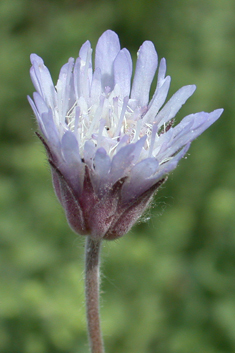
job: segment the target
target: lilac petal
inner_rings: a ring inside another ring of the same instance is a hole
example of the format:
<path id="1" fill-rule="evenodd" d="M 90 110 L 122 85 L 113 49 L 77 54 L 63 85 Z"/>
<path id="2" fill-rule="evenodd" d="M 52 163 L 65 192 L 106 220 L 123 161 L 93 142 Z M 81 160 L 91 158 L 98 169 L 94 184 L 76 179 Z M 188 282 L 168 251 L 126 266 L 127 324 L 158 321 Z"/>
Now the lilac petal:
<path id="1" fill-rule="evenodd" d="M 61 70 L 60 71 L 58 80 L 59 81 L 61 86 L 63 90 L 64 92 L 68 83 L 69 84 L 70 83 L 70 79 L 74 64 L 74 60 L 73 58 L 69 58 L 68 62 L 62 66 Z M 58 81 L 57 83 L 58 86 Z"/>
<path id="2" fill-rule="evenodd" d="M 63 171 L 70 183 L 73 189 L 80 195 L 82 191 L 82 188 L 84 176 L 84 163 L 82 163 L 79 152 L 78 141 L 74 135 L 71 131 L 67 131 L 63 136 L 61 142 L 61 150 L 65 163 L 66 164 L 61 166 L 61 171 Z"/>
<path id="3" fill-rule="evenodd" d="M 109 156 L 107 154 L 106 150 L 102 147 L 97 149 L 94 159 L 94 162 L 95 174 L 99 176 L 99 178 L 104 178 L 109 173 L 111 165 L 111 161 Z"/>
<path id="4" fill-rule="evenodd" d="M 111 168 L 109 181 L 113 184 L 124 176 L 127 169 L 131 167 L 131 164 L 134 158 L 133 152 L 135 148 L 135 144 L 130 144 L 126 146 L 121 148 L 113 158 Z"/>
<path id="5" fill-rule="evenodd" d="M 158 161 L 154 158 L 146 158 L 134 166 L 131 171 L 129 177 L 124 184 L 122 188 L 122 199 L 124 203 L 131 200 L 135 198 L 139 195 L 146 191 L 146 179 L 150 178 L 153 174 L 155 174 L 159 166 L 159 165 Z"/>
<path id="6" fill-rule="evenodd" d="M 108 30 L 103 33 L 99 39 L 96 47 L 95 60 L 95 68 L 100 68 L 102 76 L 102 85 L 103 91 L 108 85 L 112 90 L 114 86 L 113 67 L 113 63 L 117 55 L 120 50 L 120 44 L 119 39 L 116 33 L 110 30 Z"/>
<path id="7" fill-rule="evenodd" d="M 43 92 L 40 85 L 40 74 L 38 77 L 37 72 L 38 72 L 37 67 L 39 66 L 43 67 L 44 66 L 44 62 L 43 59 L 36 54 L 34 54 L 34 53 L 30 55 L 30 60 L 32 65 L 30 69 L 30 73 L 31 79 L 34 85 L 34 86 L 38 92 L 39 93 L 42 95 L 43 95 Z"/>
<path id="8" fill-rule="evenodd" d="M 172 131 L 175 139 L 175 137 L 180 137 L 183 135 L 196 128 L 196 126 L 199 126 L 205 122 L 205 116 L 204 118 L 203 114 L 197 115 L 198 113 L 196 114 L 191 114 L 182 119 L 179 124 L 174 127 L 168 131 Z"/>
<path id="9" fill-rule="evenodd" d="M 158 112 L 164 103 L 166 99 L 170 86 L 171 78 L 168 76 L 165 80 L 165 81 L 160 88 L 157 87 L 156 93 L 153 98 L 149 109 L 145 115 L 143 119 L 144 122 L 152 122 L 155 118 Z"/>
<path id="10" fill-rule="evenodd" d="M 191 129 L 185 134 L 185 138 L 187 138 L 188 142 L 193 140 L 196 138 L 217 120 L 221 115 L 223 111 L 223 109 L 218 109 L 210 113 L 207 113 L 203 112 L 194 114 L 194 123 Z"/>
<path id="11" fill-rule="evenodd" d="M 160 61 L 158 72 L 157 87 L 161 87 L 165 81 L 166 77 L 165 79 L 166 71 L 166 59 L 164 58 L 163 57 Z"/>
<path id="12" fill-rule="evenodd" d="M 118 153 L 120 149 L 124 147 L 129 143 L 130 139 L 129 135 L 126 134 L 122 136 L 116 148 L 116 153 Z"/>
<path id="13" fill-rule="evenodd" d="M 90 94 L 90 86 L 92 79 L 92 60 L 91 56 L 92 52 L 91 45 L 89 41 L 86 41 L 82 46 L 79 52 L 79 55 L 81 59 L 80 72 L 80 90 L 82 95 L 87 99 L 89 98 Z"/>
<path id="14" fill-rule="evenodd" d="M 41 114 L 41 118 L 43 125 L 43 129 L 45 132 L 45 136 L 50 146 L 55 147 L 53 148 L 58 149 L 60 142 L 58 131 L 53 119 L 53 115 L 51 110 L 50 109 L 47 113 L 43 113 Z"/>
<path id="15" fill-rule="evenodd" d="M 159 164 L 156 158 L 147 158 L 141 161 L 132 168 L 129 178 L 128 183 L 133 183 L 133 187 L 135 188 L 135 185 L 140 184 L 144 179 L 148 178 L 154 174 L 157 170 L 159 166 Z"/>
<path id="16" fill-rule="evenodd" d="M 191 131 L 193 125 L 193 121 L 192 119 L 188 121 L 183 125 L 182 124 L 182 128 L 180 131 L 179 129 L 175 130 L 179 126 L 177 124 L 176 128 L 172 128 L 163 134 L 159 136 L 158 140 L 157 141 L 157 146 L 154 151 L 153 153 L 156 158 L 160 161 L 162 161 L 170 157 L 176 152 L 182 148 L 188 141 L 188 139 L 185 139 L 186 133 L 187 135 L 189 131 Z M 183 138 L 180 137 L 183 136 Z"/>
<path id="17" fill-rule="evenodd" d="M 130 95 L 130 87 L 132 72 L 132 61 L 131 56 L 128 50 L 124 48 L 118 54 L 114 62 L 114 83 L 119 85 L 120 89 L 120 93 L 122 98 Z"/>
<path id="18" fill-rule="evenodd" d="M 170 86 L 171 77 L 169 76 L 165 77 L 166 71 L 166 60 L 163 58 L 162 58 L 159 66 L 158 73 L 157 84 L 156 89 L 152 98 L 148 106 L 149 110 L 154 102 L 156 105 L 156 96 L 158 96 L 157 100 L 160 99 L 162 100 L 161 106 L 159 103 L 157 105 L 157 110 L 155 110 L 155 115 L 156 115 L 159 109 L 158 106 L 160 106 L 161 107 L 165 101 L 169 88 L 168 85 Z M 164 93 L 165 91 L 165 99 L 161 98 L 162 94 L 164 96 L 163 91 Z M 161 87 L 165 84 L 165 88 Z M 161 91 L 161 95 L 159 95 L 160 93 Z M 167 80 L 167 84 L 166 82 Z"/>
<path id="19" fill-rule="evenodd" d="M 77 103 L 77 107 L 79 107 L 81 114 L 86 117 L 88 116 L 88 105 L 86 99 L 82 96 L 80 96 L 80 97 L 76 103 Z"/>
<path id="20" fill-rule="evenodd" d="M 96 149 L 95 144 L 91 141 L 89 140 L 85 142 L 84 147 L 84 159 L 85 163 L 89 166 L 92 171 L 93 168 L 93 159 L 95 155 Z"/>
<path id="21" fill-rule="evenodd" d="M 43 119 L 42 116 L 44 113 L 49 115 L 50 117 L 52 113 L 52 111 L 49 112 L 48 108 L 40 94 L 38 92 L 34 92 L 33 95 L 36 111 L 35 110 L 30 99 L 29 101 L 33 109 L 37 119 L 39 126 L 40 129 L 44 135 L 48 138 L 48 131 L 47 133 L 48 128 L 45 124 L 45 116 Z M 54 126 L 52 129 L 52 134 L 53 136 L 57 135 L 56 126 L 54 125 L 54 121 L 52 117 L 52 120 L 50 124 Z M 59 137 L 56 137 L 56 141 L 58 138 Z"/>
<path id="22" fill-rule="evenodd" d="M 56 89 L 57 87 L 57 104 L 59 112 L 59 114 L 62 119 L 62 121 L 64 121 L 66 114 L 73 104 L 74 102 L 74 95 L 73 90 L 72 92 L 73 86 L 71 81 L 72 79 L 72 72 L 74 64 L 74 59 L 70 57 L 69 62 L 62 66 L 62 67 L 60 71 L 59 78 L 57 82 Z"/>
<path id="23" fill-rule="evenodd" d="M 54 107 L 55 103 L 55 90 L 53 82 L 49 71 L 40 57 L 35 54 L 31 54 L 30 58 L 33 66 L 33 69 L 30 70 L 31 77 L 33 82 L 35 85 L 35 87 L 42 96 L 47 104 L 52 108 Z"/>
<path id="24" fill-rule="evenodd" d="M 87 40 L 82 46 L 80 49 L 79 53 L 79 57 L 83 60 L 82 61 L 86 63 L 87 61 L 88 56 L 89 58 L 89 63 L 91 67 L 92 64 L 90 55 L 91 49 L 92 51 L 90 41 Z"/>
<path id="25" fill-rule="evenodd" d="M 34 92 L 33 95 L 34 100 L 36 108 L 37 108 L 39 114 L 42 115 L 40 114 L 45 113 L 49 111 L 48 107 L 45 102 L 41 96 L 38 92 Z"/>
<path id="26" fill-rule="evenodd" d="M 41 120 L 38 110 L 34 102 L 31 98 L 30 96 L 27 96 L 28 101 L 38 121 L 38 118 Z"/>
<path id="27" fill-rule="evenodd" d="M 177 167 L 179 161 L 184 157 L 188 150 L 190 146 L 190 143 L 189 143 L 183 147 L 178 153 L 167 162 L 160 165 L 157 171 L 157 173 L 155 173 L 154 177 L 145 180 L 145 187 L 144 187 L 146 190 L 151 187 L 164 177 L 164 176 L 168 174 Z"/>
<path id="28" fill-rule="evenodd" d="M 131 94 L 131 98 L 137 100 L 138 104 L 142 107 L 147 105 L 149 100 L 149 93 L 152 81 L 156 71 L 158 60 L 157 54 L 155 49 L 153 43 L 149 41 L 145 41 L 139 49 L 138 54 L 135 73 L 132 88 Z"/>
<path id="29" fill-rule="evenodd" d="M 43 93 L 40 86 L 38 78 L 35 73 L 35 69 L 32 65 L 30 69 L 30 74 L 31 80 L 37 92 L 41 95 L 43 95 Z"/>
<path id="30" fill-rule="evenodd" d="M 86 79 L 89 84 L 89 86 L 92 80 L 92 52 L 91 45 L 89 41 L 86 41 L 82 46 L 79 52 L 79 56 L 81 59 L 81 73 L 82 71 L 84 78 L 82 79 Z M 82 85 L 82 82 L 81 83 Z"/>
<path id="31" fill-rule="evenodd" d="M 131 184 L 126 186 L 126 192 L 125 189 L 125 185 L 124 183 L 122 191 L 123 195 L 123 199 L 127 202 L 130 201 L 133 197 L 134 194 L 136 198 L 137 196 L 149 189 L 163 178 L 168 174 L 174 169 L 176 168 L 178 163 L 180 159 L 182 159 L 187 152 L 190 146 L 190 143 L 184 147 L 179 153 L 170 160 L 168 162 L 164 163 L 161 165 L 156 166 L 156 172 L 153 177 L 148 177 L 143 180 L 142 185 L 140 185 L 138 190 L 138 181 L 135 181 L 135 185 L 133 182 L 133 187 Z M 133 194 L 131 194 L 131 193 L 133 189 Z M 129 194 L 129 200 L 128 197 L 128 192 Z"/>
<path id="32" fill-rule="evenodd" d="M 177 113 L 182 106 L 187 100 L 194 92 L 197 86 L 193 85 L 189 85 L 181 88 L 175 93 L 163 108 L 159 113 L 156 118 L 155 122 L 159 125 L 159 127 L 170 120 L 170 119 L 174 118 Z"/>
<path id="33" fill-rule="evenodd" d="M 91 104 L 97 103 L 99 101 L 102 90 L 101 83 L 101 72 L 99 68 L 97 68 L 94 72 L 91 85 Z"/>
<path id="34" fill-rule="evenodd" d="M 137 163 L 138 160 L 140 156 L 142 150 L 146 141 L 147 137 L 146 135 L 141 138 L 134 144 L 135 148 L 133 154 L 134 154 L 134 158 L 132 162 L 133 164 Z"/>
<path id="35" fill-rule="evenodd" d="M 41 114 L 40 115 L 37 109 L 37 108 L 34 103 L 30 97 L 28 97 L 28 100 L 34 112 L 37 119 L 38 124 L 41 131 L 47 140 L 49 145 L 53 148 L 55 148 L 54 152 L 57 154 L 56 148 L 57 149 L 58 149 L 60 144 L 60 138 L 59 140 L 58 130 L 54 122 L 53 117 L 52 111 L 50 110 Z"/>
<path id="36" fill-rule="evenodd" d="M 160 179 L 165 175 L 168 174 L 177 167 L 178 162 L 184 157 L 188 150 L 190 146 L 190 143 L 188 143 L 173 157 L 168 161 L 160 165 L 159 168 L 158 173 L 154 176 L 153 181 L 155 182 Z"/>
<path id="37" fill-rule="evenodd" d="M 106 151 L 103 147 L 97 149 L 94 159 L 94 172 L 92 176 L 92 181 L 94 188 L 98 195 L 99 196 L 101 196 L 104 192 L 108 185 L 108 180 L 111 164 L 111 160 Z"/>
<path id="38" fill-rule="evenodd" d="M 75 62 L 74 66 L 73 75 L 74 83 L 74 88 L 76 100 L 78 100 L 81 95 L 80 79 L 80 75 L 81 59 L 82 58 L 78 57 Z"/>
<path id="39" fill-rule="evenodd" d="M 30 98 L 32 97 L 27 96 L 27 98 L 29 102 L 37 120 L 37 121 L 39 128 L 45 137 L 45 131 L 41 117 L 36 106 L 35 105 L 34 101 Z"/>
<path id="40" fill-rule="evenodd" d="M 195 117 L 203 116 L 204 115 L 205 119 L 206 118 L 203 124 L 200 124 L 200 127 L 199 124 L 196 125 L 198 130 L 200 130 L 199 134 L 200 134 L 204 131 L 216 121 L 220 117 L 224 110 L 225 109 L 218 109 L 208 113 L 203 112 L 197 113 L 196 112 Z M 196 117 L 195 122 L 196 122 L 197 118 Z M 194 125 L 193 128 L 194 130 Z"/>
<path id="41" fill-rule="evenodd" d="M 169 144 L 165 151 L 157 156 L 161 159 L 167 158 L 173 155 L 185 145 L 192 141 L 196 138 L 212 124 L 219 118 L 223 111 L 223 109 L 218 109 L 210 113 L 201 112 L 201 113 L 192 114 L 184 118 L 176 127 L 172 129 L 174 134 L 174 138 Z"/>
<path id="42" fill-rule="evenodd" d="M 61 146 L 62 154 L 64 158 L 65 162 L 71 165 L 75 164 L 80 161 L 81 163 L 81 158 L 80 158 L 78 142 L 73 132 L 69 131 L 66 131 L 63 136 L 61 142 Z"/>
<path id="43" fill-rule="evenodd" d="M 123 125 L 123 121 L 125 117 L 125 114 L 126 112 L 129 99 L 129 96 L 125 96 L 123 99 L 123 102 L 121 112 L 120 114 L 118 123 L 116 127 L 114 135 L 115 137 L 120 136 L 121 132 L 121 129 Z"/>
<path id="44" fill-rule="evenodd" d="M 191 144 L 190 142 L 189 142 L 168 162 L 166 163 L 166 167 L 167 173 L 168 173 L 174 169 L 176 169 L 175 168 L 180 160 L 183 158 L 188 151 Z M 164 168 L 164 165 L 163 166 Z"/>

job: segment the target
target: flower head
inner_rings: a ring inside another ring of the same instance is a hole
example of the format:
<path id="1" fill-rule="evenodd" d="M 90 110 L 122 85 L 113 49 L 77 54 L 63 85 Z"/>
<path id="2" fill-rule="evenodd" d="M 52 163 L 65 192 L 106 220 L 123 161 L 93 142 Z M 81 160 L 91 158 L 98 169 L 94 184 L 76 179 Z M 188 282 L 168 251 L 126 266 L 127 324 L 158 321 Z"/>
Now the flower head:
<path id="1" fill-rule="evenodd" d="M 170 84 L 170 77 L 166 76 L 166 62 L 164 58 L 159 63 L 157 86 L 151 100 L 149 100 L 150 88 L 158 66 L 158 57 L 152 42 L 146 41 L 142 44 L 138 52 L 135 72 L 132 84 L 132 60 L 128 49 L 121 49 L 117 34 L 108 29 L 99 39 L 96 47 L 94 71 L 92 67 L 92 49 L 89 41 L 85 42 L 81 48 L 77 60 L 71 58 L 61 69 L 56 86 L 52 82 L 51 76 L 42 59 L 35 54 L 31 55 L 32 66 L 30 72 L 36 91 L 29 100 L 43 137 L 39 135 L 46 148 L 51 167 L 55 191 L 65 211 L 69 223 L 73 230 L 81 234 L 88 234 L 94 238 L 116 239 L 126 233 L 141 215 L 148 205 L 154 193 L 167 176 L 177 165 L 180 159 L 184 156 L 193 140 L 218 119 L 222 112 L 222 108 L 209 113 L 202 112 L 186 116 L 178 125 L 173 126 L 174 118 L 181 107 L 196 89 L 194 85 L 185 86 L 178 90 L 164 106 Z"/>

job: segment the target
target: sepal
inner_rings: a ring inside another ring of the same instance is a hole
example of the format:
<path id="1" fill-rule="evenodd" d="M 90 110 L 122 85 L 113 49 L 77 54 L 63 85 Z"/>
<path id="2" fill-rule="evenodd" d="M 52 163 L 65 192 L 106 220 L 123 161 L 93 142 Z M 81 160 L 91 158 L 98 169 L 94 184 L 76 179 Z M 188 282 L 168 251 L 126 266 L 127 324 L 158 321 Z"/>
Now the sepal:
<path id="1" fill-rule="evenodd" d="M 50 165 L 52 170 L 52 174 L 57 175 L 56 181 L 56 185 L 54 185 L 55 190 L 57 195 L 60 200 L 65 212 L 67 220 L 72 230 L 81 235 L 85 235 L 89 234 L 89 230 L 87 229 L 84 221 L 84 217 L 82 208 L 74 194 L 73 191 L 61 173 L 58 169 L 53 163 L 53 162 L 49 160 Z"/>
<path id="2" fill-rule="evenodd" d="M 159 187 L 165 182 L 167 177 L 159 181 L 146 191 L 136 199 L 130 204 L 124 206 L 121 202 L 117 210 L 116 216 L 114 221 L 111 225 L 107 233 L 105 234 L 104 239 L 109 240 L 114 240 L 126 234 L 141 216 L 149 205 L 154 195 Z"/>

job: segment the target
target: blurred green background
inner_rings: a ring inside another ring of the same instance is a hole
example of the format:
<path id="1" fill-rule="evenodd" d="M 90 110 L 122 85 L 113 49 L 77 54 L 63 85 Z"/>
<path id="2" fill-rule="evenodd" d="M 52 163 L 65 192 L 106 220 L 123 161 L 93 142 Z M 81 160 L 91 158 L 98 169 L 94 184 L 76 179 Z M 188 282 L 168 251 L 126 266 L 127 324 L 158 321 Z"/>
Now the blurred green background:
<path id="1" fill-rule="evenodd" d="M 172 76 L 171 94 L 184 85 L 195 83 L 198 89 L 178 115 L 178 120 L 190 113 L 224 107 L 225 111 L 220 120 L 193 143 L 187 158 L 183 160 L 157 195 L 154 206 L 148 213 L 149 221 L 136 225 L 130 234 L 115 242 L 106 242 L 103 247 L 101 315 L 105 342 L 107 352 L 124 353 L 235 353 L 235 172 L 235 120 L 235 2 L 231 0 L 138 0 L 94 1 L 57 0 L 0 0 L 0 161 L 1 170 L 0 183 L 0 353 L 88 353 L 83 287 L 83 261 L 84 239 L 74 234 L 68 227 L 62 210 L 53 193 L 48 166 L 43 148 L 35 136 L 36 123 L 26 98 L 34 90 L 28 74 L 30 53 L 34 52 L 43 57 L 55 82 L 60 68 L 71 56 L 76 57 L 82 43 L 89 39 L 94 47 L 101 33 L 109 28 L 118 32 L 122 45 L 128 48 L 135 58 L 139 47 L 146 38 L 153 41 L 160 57 L 167 57 L 168 74 Z"/>

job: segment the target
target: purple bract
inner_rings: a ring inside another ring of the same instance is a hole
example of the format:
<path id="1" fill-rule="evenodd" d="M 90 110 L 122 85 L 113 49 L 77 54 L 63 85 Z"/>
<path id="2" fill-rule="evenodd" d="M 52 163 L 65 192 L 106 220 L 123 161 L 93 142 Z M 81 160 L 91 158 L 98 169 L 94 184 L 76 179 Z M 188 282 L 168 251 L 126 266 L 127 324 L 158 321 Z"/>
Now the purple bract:
<path id="1" fill-rule="evenodd" d="M 128 49 L 121 49 L 117 34 L 108 29 L 99 39 L 96 47 L 94 72 L 92 68 L 92 49 L 89 41 L 84 43 L 76 60 L 71 58 L 61 69 L 56 86 L 52 82 L 51 76 L 42 59 L 35 54 L 31 55 L 32 66 L 30 72 L 36 91 L 33 95 L 33 101 L 29 96 L 29 101 L 36 116 L 41 133 L 40 137 L 47 150 L 49 160 L 52 170 L 53 182 L 56 194 L 65 210 L 69 224 L 76 233 L 89 235 L 95 239 L 115 239 L 126 233 L 141 215 L 148 205 L 154 193 L 164 180 L 167 174 L 173 170 L 187 151 L 191 142 L 220 117 L 223 110 L 219 109 L 210 113 L 202 112 L 186 116 L 178 125 L 173 126 L 173 119 L 181 107 L 197 88 L 191 85 L 180 88 L 163 107 L 170 85 L 170 77 L 166 75 L 166 62 L 164 58 L 159 63 L 157 86 L 151 100 L 149 102 L 149 92 L 158 64 L 158 57 L 152 42 L 146 40 L 139 49 L 134 77 L 131 85 L 132 69 L 132 60 Z"/>

